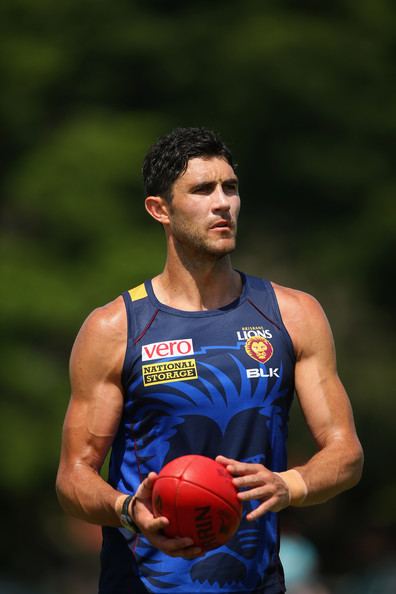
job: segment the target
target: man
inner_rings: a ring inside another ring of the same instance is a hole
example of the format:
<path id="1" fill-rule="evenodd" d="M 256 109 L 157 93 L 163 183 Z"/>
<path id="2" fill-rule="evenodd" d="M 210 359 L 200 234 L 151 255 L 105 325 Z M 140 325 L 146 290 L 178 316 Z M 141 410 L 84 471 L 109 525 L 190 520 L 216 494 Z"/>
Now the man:
<path id="1" fill-rule="evenodd" d="M 290 505 L 311 505 L 320 503 L 357 483 L 361 475 L 362 451 L 355 430 L 349 401 L 337 374 L 331 330 L 319 304 L 311 296 L 233 270 L 229 254 L 234 250 L 240 201 L 237 176 L 230 151 L 216 134 L 204 128 L 181 128 L 160 139 L 147 154 L 143 168 L 147 212 L 164 227 L 167 244 L 167 259 L 162 273 L 92 313 L 81 328 L 71 355 L 72 396 L 66 417 L 57 486 L 60 502 L 66 511 L 82 519 L 104 526 L 100 594 L 140 594 L 144 592 L 227 592 L 275 594 L 286 591 L 278 555 L 279 541 L 277 512 Z M 245 510 L 239 531 L 224 547 L 204 553 L 188 537 L 167 538 L 163 532 L 169 520 L 152 515 L 151 495 L 157 474 L 165 463 L 184 454 L 200 454 L 215 458 L 231 472 Z M 319 451 L 301 467 L 286 470 L 287 418 L 294 388 Z M 110 448 L 112 452 L 108 484 L 98 473 Z"/>

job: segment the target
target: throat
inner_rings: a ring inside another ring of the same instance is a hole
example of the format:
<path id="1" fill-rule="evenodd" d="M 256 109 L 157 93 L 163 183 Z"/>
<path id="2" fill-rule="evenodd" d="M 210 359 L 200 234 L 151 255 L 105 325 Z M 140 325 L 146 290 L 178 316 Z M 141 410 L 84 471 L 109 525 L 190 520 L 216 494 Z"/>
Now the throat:
<path id="1" fill-rule="evenodd" d="M 202 279 L 197 279 L 192 276 L 183 280 L 170 278 L 165 272 L 152 280 L 152 284 L 153 290 L 158 300 L 165 305 L 178 309 L 186 311 L 206 311 L 225 307 L 239 298 L 242 292 L 243 284 L 241 276 L 237 271 L 231 270 L 229 275 L 220 275 L 217 279 L 212 276 Z"/>

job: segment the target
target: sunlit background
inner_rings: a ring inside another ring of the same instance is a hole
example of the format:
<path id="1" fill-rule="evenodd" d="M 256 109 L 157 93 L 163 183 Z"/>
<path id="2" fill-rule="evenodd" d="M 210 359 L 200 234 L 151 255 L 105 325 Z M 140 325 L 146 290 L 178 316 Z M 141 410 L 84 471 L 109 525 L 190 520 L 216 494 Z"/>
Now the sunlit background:
<path id="1" fill-rule="evenodd" d="M 359 487 L 322 506 L 283 512 L 283 557 L 291 594 L 390 594 L 396 592 L 396 535 L 394 307 L 396 196 L 396 5 L 390 0 L 299 0 L 193 0 L 189 2 L 165 0 L 2 0 L 0 7 L 1 50 L 0 54 L 1 230 L 1 321 L 2 331 L 0 424 L 1 594 L 86 594 L 95 593 L 100 539 L 99 529 L 64 517 L 53 494 L 62 423 L 68 399 L 68 357 L 75 334 L 88 312 L 159 271 L 165 259 L 162 231 L 145 215 L 140 171 L 143 155 L 155 138 L 176 126 L 207 126 L 219 131 L 236 156 L 241 184 L 242 208 L 239 245 L 233 263 L 244 270 L 315 294 L 328 313 L 336 338 L 340 373 L 350 395 L 366 457 L 365 475 Z M 301 462 L 315 450 L 295 404 L 290 428 L 290 464 Z"/>

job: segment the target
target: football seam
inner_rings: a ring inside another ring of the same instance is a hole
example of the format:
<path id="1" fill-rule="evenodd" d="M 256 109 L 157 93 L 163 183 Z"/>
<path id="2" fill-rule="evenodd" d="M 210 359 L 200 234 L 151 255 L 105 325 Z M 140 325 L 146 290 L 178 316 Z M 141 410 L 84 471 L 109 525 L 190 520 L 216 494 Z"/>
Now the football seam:
<path id="1" fill-rule="evenodd" d="M 233 504 L 223 497 L 220 494 L 205 486 L 200 485 L 192 481 L 186 479 L 182 476 L 176 477 L 170 475 L 168 476 L 164 476 L 160 478 L 177 478 L 178 482 L 176 494 L 176 501 L 179 494 L 179 489 L 182 481 L 191 485 L 197 486 L 197 487 L 207 491 L 217 497 L 225 503 L 240 517 L 242 517 L 242 501 L 241 506 L 239 510 L 236 509 Z"/>

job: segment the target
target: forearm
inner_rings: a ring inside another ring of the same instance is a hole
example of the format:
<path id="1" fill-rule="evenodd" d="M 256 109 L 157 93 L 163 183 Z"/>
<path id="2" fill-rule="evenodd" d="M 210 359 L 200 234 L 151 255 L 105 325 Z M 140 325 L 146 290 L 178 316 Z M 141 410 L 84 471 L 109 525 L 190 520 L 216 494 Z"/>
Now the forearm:
<path id="1" fill-rule="evenodd" d="M 58 473 L 56 484 L 56 489 L 59 501 L 62 507 L 68 514 L 91 523 L 109 526 L 120 526 L 119 513 L 122 500 L 121 493 L 109 485 L 94 468 L 81 463 L 76 463 L 70 468 L 61 467 Z"/>
<path id="2" fill-rule="evenodd" d="M 313 505 L 322 503 L 342 492 L 351 488 L 359 482 L 361 476 L 363 464 L 363 453 L 359 441 L 354 439 L 347 442 L 343 440 L 336 440 L 324 447 L 318 452 L 304 465 L 295 467 L 303 479 L 306 485 L 306 496 L 299 501 L 295 502 L 292 501 L 292 505 L 303 506 Z"/>

